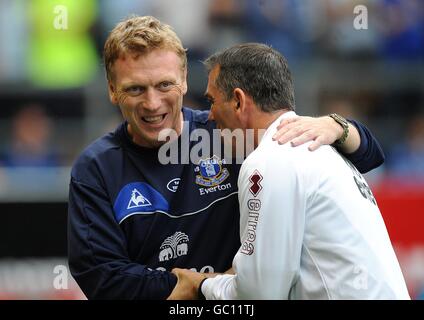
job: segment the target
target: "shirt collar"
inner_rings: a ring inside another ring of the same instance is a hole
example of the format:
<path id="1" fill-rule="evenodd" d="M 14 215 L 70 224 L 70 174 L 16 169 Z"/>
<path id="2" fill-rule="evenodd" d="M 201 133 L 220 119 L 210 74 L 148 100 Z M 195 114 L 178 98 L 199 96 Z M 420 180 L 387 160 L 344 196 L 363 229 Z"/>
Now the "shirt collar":
<path id="1" fill-rule="evenodd" d="M 281 121 L 284 119 L 292 118 L 297 116 L 297 114 L 293 111 L 289 111 L 284 113 L 275 120 L 266 130 L 261 140 L 265 138 L 271 137 L 277 132 L 277 128 Z"/>

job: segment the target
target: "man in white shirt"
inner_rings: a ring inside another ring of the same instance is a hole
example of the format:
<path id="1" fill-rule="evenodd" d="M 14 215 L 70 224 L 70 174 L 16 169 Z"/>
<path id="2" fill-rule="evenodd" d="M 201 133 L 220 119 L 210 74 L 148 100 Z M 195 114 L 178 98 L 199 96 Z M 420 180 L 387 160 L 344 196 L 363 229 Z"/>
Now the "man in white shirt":
<path id="1" fill-rule="evenodd" d="M 313 152 L 308 151 L 308 144 L 295 148 L 286 143 L 277 148 L 272 138 L 281 120 L 295 117 L 293 83 L 285 58 L 276 51 L 263 44 L 244 44 L 229 48 L 208 58 L 205 63 L 209 73 L 209 80 L 206 94 L 212 104 L 210 117 L 216 121 L 220 129 L 242 129 L 246 138 L 253 128 L 255 150 L 247 157 L 242 166 L 238 181 L 239 193 L 241 246 L 233 261 L 234 274 L 217 275 L 213 278 L 184 269 L 173 269 L 179 280 L 170 298 L 196 297 L 197 292 L 209 299 L 410 299 L 405 282 L 377 204 L 365 180 L 353 166 L 330 146 L 324 146 Z M 333 115 L 342 125 L 344 120 Z M 266 132 L 261 137 L 261 130 Z"/>

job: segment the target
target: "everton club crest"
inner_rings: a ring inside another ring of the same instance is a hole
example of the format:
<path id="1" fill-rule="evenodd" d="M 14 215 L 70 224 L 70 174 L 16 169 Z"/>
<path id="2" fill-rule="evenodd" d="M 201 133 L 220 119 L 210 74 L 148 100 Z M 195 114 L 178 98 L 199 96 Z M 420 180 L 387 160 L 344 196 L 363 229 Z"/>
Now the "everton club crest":
<path id="1" fill-rule="evenodd" d="M 200 160 L 199 163 L 195 168 L 195 172 L 199 173 L 196 177 L 196 184 L 198 184 L 207 187 L 212 187 L 220 184 L 229 176 L 229 172 L 226 168 L 222 168 L 222 161 L 218 157 L 214 155 L 213 157 L 205 159 Z"/>

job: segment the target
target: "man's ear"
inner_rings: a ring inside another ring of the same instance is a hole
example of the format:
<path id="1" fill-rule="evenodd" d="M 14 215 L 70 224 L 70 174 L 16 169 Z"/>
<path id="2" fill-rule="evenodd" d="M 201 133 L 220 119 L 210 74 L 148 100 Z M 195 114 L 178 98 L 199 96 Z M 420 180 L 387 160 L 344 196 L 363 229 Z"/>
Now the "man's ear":
<path id="1" fill-rule="evenodd" d="M 239 88 L 235 88 L 233 91 L 233 93 L 235 104 L 232 106 L 236 109 L 236 113 L 238 110 L 238 112 L 243 111 L 239 109 L 246 107 L 244 106 L 245 100 L 245 94 L 243 90 Z"/>
<path id="2" fill-rule="evenodd" d="M 240 122 L 245 123 L 247 119 L 248 115 L 248 101 L 247 97 L 245 93 L 242 89 L 238 88 L 235 88 L 233 92 L 235 102 L 234 106 L 236 113 L 236 115 Z"/>
<path id="3" fill-rule="evenodd" d="M 109 80 L 108 81 L 108 91 L 110 100 L 113 105 L 118 105 L 118 102 L 116 88 L 113 83 Z"/>
<path id="4" fill-rule="evenodd" d="M 187 68 L 188 67 L 184 68 L 183 73 L 183 78 L 181 87 L 182 91 L 183 96 L 184 95 L 186 94 L 188 89 L 187 82 Z"/>

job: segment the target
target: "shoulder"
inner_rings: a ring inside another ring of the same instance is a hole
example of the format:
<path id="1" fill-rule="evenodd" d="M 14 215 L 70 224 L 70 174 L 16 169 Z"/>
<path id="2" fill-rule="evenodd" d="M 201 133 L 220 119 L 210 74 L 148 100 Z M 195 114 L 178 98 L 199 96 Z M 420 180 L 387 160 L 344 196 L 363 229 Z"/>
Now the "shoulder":
<path id="1" fill-rule="evenodd" d="M 241 173 L 251 174 L 256 169 L 260 169 L 271 179 L 281 179 L 282 176 L 305 180 L 308 181 L 315 180 L 325 172 L 328 171 L 332 172 L 331 168 L 339 163 L 341 159 L 333 149 L 329 146 L 323 146 L 313 152 L 308 150 L 308 143 L 297 147 L 293 147 L 288 143 L 281 145 L 271 139 L 268 139 L 261 142 L 257 148 L 247 157 L 242 166 Z"/>
<path id="2" fill-rule="evenodd" d="M 86 179 L 99 169 L 105 161 L 112 162 L 117 150 L 122 149 L 122 148 L 118 134 L 119 130 L 122 129 L 123 123 L 113 132 L 108 133 L 94 141 L 84 149 L 74 163 L 72 168 L 71 175 L 72 179 L 79 181 Z"/>
<path id="3" fill-rule="evenodd" d="M 215 122 L 208 119 L 209 115 L 209 110 L 196 110 L 189 108 L 185 107 L 184 106 L 182 110 L 183 112 L 185 121 L 189 121 L 193 126 L 194 128 L 203 127 L 208 127 L 212 129 L 216 128 L 216 126 Z"/>
<path id="4" fill-rule="evenodd" d="M 243 167 L 272 167 L 276 166 L 278 168 L 292 167 L 297 163 L 296 159 L 305 157 L 305 149 L 302 145 L 297 148 L 293 148 L 288 144 L 280 145 L 276 142 L 271 140 L 272 139 L 266 140 L 262 140 L 259 145 L 246 159 L 243 163 Z"/>

